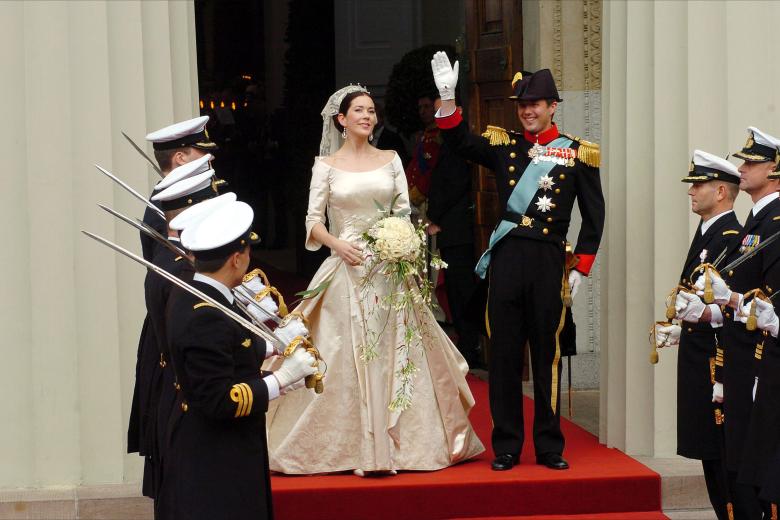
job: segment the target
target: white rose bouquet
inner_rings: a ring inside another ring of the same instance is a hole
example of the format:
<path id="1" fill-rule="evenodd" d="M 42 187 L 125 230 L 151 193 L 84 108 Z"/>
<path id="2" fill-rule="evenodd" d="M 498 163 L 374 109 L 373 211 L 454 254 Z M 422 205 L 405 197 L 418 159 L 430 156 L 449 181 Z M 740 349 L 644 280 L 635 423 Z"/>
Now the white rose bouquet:
<path id="1" fill-rule="evenodd" d="M 377 203 L 381 217 L 361 236 L 366 242 L 368 252 L 365 263 L 365 271 L 360 283 L 360 288 L 364 292 L 372 287 L 376 276 L 380 276 L 388 281 L 389 291 L 381 297 L 375 299 L 376 305 L 369 308 L 369 314 L 392 310 L 401 313 L 405 327 L 403 344 L 397 347 L 400 358 L 396 375 L 400 380 L 400 387 L 389 406 L 390 410 L 405 410 L 410 406 L 413 387 L 413 376 L 417 369 L 408 354 L 413 347 L 423 350 L 422 335 L 416 312 L 432 306 L 433 285 L 428 277 L 428 261 L 433 267 L 446 268 L 446 264 L 436 255 L 427 250 L 426 225 L 419 221 L 416 227 L 406 217 L 393 215 L 392 211 L 383 208 Z M 361 358 L 367 363 L 378 356 L 377 347 L 381 334 L 390 318 L 388 311 L 380 331 L 366 327 L 366 341 L 361 347 Z"/>

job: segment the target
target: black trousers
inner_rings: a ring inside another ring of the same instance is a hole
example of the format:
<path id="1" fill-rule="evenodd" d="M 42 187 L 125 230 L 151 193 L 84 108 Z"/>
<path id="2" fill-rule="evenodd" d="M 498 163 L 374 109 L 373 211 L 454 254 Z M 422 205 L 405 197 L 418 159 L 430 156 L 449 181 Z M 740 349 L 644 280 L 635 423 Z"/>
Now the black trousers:
<path id="1" fill-rule="evenodd" d="M 492 445 L 495 455 L 505 454 L 520 455 L 524 439 L 522 380 L 524 344 L 529 341 L 534 390 L 534 415 L 533 438 L 537 457 L 550 453 L 563 454 L 564 440 L 560 427 L 560 388 L 561 362 L 559 336 L 564 324 L 565 310 L 562 299 L 562 285 L 564 273 L 564 251 L 562 245 L 511 236 L 507 236 L 499 243 L 492 253 L 488 302 L 488 318 L 490 331 L 489 390 L 491 412 L 493 421 Z"/>
<path id="2" fill-rule="evenodd" d="M 446 292 L 454 326 L 458 335 L 458 349 L 470 364 L 478 361 L 479 330 L 474 324 L 475 320 L 467 315 L 467 304 L 473 296 L 476 286 L 475 276 L 473 271 L 475 262 L 473 244 L 455 246 L 440 248 L 441 259 L 449 265 L 444 271 Z"/>
<path id="3" fill-rule="evenodd" d="M 712 460 L 702 460 L 705 482 L 710 502 L 716 515 L 719 520 L 728 520 L 726 493 L 724 486 L 729 484 L 724 482 L 723 463 L 720 459 L 714 459 Z"/>

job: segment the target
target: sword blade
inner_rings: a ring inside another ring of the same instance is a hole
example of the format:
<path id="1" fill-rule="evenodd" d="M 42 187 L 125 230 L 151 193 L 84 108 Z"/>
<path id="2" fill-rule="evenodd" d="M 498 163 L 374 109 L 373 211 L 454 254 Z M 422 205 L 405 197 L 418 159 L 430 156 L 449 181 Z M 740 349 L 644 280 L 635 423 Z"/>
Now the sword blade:
<path id="1" fill-rule="evenodd" d="M 128 135 L 122 131 L 121 133 L 125 138 L 140 155 L 147 160 L 152 167 L 158 174 L 161 178 L 165 178 L 161 171 L 159 167 L 155 163 Z"/>
<path id="2" fill-rule="evenodd" d="M 134 220 L 109 207 L 102 204 L 98 203 L 99 207 L 110 214 L 140 231 L 155 240 L 159 243 L 179 256 L 186 257 L 186 252 L 179 248 L 164 237 L 155 230 L 144 223 L 142 221 Z"/>
<path id="3" fill-rule="evenodd" d="M 284 351 L 286 345 L 274 334 L 263 328 L 257 326 L 218 301 L 163 269 L 120 246 L 106 239 L 88 231 L 82 230 L 85 235 L 123 255 L 133 260 L 166 279 L 184 290 L 189 292 L 195 296 L 216 307 L 244 328 L 271 343 L 280 351 Z"/>
<path id="4" fill-rule="evenodd" d="M 100 171 L 122 187 L 129 193 L 142 202 L 148 207 L 154 210 L 160 217 L 164 219 L 164 212 L 152 204 L 149 200 L 113 174 L 104 168 L 96 164 L 95 167 Z"/>
<path id="5" fill-rule="evenodd" d="M 728 250 L 728 246 L 723 249 L 723 250 L 718 256 L 712 264 L 713 266 L 717 268 L 717 267 L 725 258 Z"/>
<path id="6" fill-rule="evenodd" d="M 779 238 L 780 238 L 780 230 L 772 235 L 748 252 L 744 254 L 724 267 L 721 271 L 725 271 L 727 272 L 736 268 L 743 263 L 754 256 L 764 248 L 771 244 Z"/>

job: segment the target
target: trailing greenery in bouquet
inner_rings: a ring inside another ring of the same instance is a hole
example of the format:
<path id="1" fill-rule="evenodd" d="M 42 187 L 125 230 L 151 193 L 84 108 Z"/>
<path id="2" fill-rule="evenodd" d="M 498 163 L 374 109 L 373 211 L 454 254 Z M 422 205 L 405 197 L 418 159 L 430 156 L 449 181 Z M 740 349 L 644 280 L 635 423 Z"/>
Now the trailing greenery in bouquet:
<path id="1" fill-rule="evenodd" d="M 417 349 L 424 354 L 423 330 L 420 325 L 429 313 L 423 312 L 433 307 L 432 296 L 434 287 L 428 276 L 428 260 L 433 268 L 442 269 L 448 267 L 438 256 L 427 249 L 426 226 L 420 219 L 415 227 L 406 216 L 398 215 L 376 203 L 381 217 L 361 235 L 367 245 L 367 253 L 364 265 L 364 274 L 360 282 L 360 290 L 365 296 L 373 287 L 374 281 L 377 277 L 387 281 L 388 290 L 386 294 L 374 297 L 374 305 L 368 305 L 367 318 L 384 311 L 385 316 L 379 331 L 366 326 L 366 341 L 361 347 L 361 359 L 367 363 L 378 356 L 377 345 L 392 316 L 399 313 L 404 325 L 404 334 L 401 344 L 397 346 L 398 354 L 395 375 L 399 378 L 400 386 L 389 406 L 391 410 L 405 410 L 411 405 L 414 373 L 418 370 L 410 356 L 411 349 Z M 392 208 L 398 195 L 389 206 Z"/>

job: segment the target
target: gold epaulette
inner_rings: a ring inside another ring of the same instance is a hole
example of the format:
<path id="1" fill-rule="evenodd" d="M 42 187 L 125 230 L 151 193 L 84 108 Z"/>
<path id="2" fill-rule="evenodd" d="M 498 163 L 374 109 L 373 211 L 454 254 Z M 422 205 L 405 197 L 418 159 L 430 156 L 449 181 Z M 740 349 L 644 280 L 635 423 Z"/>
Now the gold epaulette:
<path id="1" fill-rule="evenodd" d="M 201 302 L 197 304 L 196 304 L 193 306 L 193 310 L 196 310 L 202 307 L 212 307 L 216 308 L 217 307 L 213 304 L 208 302 Z"/>
<path id="2" fill-rule="evenodd" d="M 488 125 L 485 132 L 482 135 L 483 137 L 488 138 L 491 146 L 508 145 L 510 141 L 509 135 L 506 129 L 496 126 Z"/>
<path id="3" fill-rule="evenodd" d="M 579 143 L 577 154 L 578 159 L 587 165 L 593 167 L 600 167 L 600 148 L 599 144 L 590 142 L 569 134 L 563 133 L 563 135 Z"/>
<path id="4" fill-rule="evenodd" d="M 739 231 L 735 230 L 727 230 L 722 233 L 723 236 L 730 235 L 734 235 L 739 234 Z"/>

